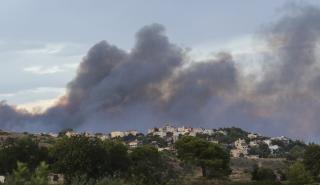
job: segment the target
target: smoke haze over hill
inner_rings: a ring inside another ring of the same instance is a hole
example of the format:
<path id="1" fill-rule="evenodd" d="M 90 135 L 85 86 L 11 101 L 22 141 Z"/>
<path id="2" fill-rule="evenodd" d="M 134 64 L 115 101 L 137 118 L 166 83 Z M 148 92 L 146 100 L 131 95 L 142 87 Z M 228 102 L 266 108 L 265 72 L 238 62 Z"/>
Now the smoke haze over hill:
<path id="1" fill-rule="evenodd" d="M 274 135 L 284 135 L 311 140 L 319 140 L 317 135 L 320 131 L 319 116 L 320 104 L 319 44 L 320 23 L 320 9 L 307 5 L 298 7 L 293 5 L 287 9 L 279 20 L 264 30 L 259 39 L 263 39 L 267 45 L 268 52 L 263 53 L 263 61 L 257 61 L 262 67 L 262 72 L 255 74 L 258 80 L 245 74 L 231 52 L 218 52 L 214 57 L 199 61 L 190 57 L 188 50 L 171 43 L 165 32 L 164 26 L 157 24 L 146 25 L 137 32 L 135 46 L 129 51 L 123 50 L 105 41 L 100 42 L 93 46 L 80 64 L 76 77 L 68 83 L 66 95 L 60 98 L 56 105 L 50 108 L 45 113 L 35 114 L 20 110 L 3 102 L 0 105 L 0 127 L 7 130 L 50 131 L 57 131 L 69 127 L 82 130 L 103 131 L 119 129 L 145 129 L 165 122 L 210 127 L 235 126 Z"/>

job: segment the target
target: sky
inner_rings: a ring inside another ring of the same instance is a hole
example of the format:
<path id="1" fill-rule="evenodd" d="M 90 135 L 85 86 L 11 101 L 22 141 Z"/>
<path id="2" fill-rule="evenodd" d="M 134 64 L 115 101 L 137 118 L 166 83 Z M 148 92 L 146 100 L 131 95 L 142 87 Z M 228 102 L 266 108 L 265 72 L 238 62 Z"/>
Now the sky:
<path id="1" fill-rule="evenodd" d="M 187 51 L 190 58 L 195 61 L 203 61 L 213 58 L 218 63 L 229 59 L 225 56 L 221 58 L 220 52 L 230 53 L 237 66 L 241 66 L 241 75 L 251 76 L 258 82 L 263 75 L 255 75 L 266 69 L 262 64 L 266 59 L 265 53 L 271 49 L 262 38 L 267 37 L 266 30 L 274 26 L 272 32 L 280 33 L 291 32 L 285 28 L 279 28 L 277 21 L 286 25 L 286 18 L 283 14 L 283 10 L 291 6 L 305 6 L 320 7 L 320 2 L 315 0 L 296 1 L 278 0 L 258 1 L 254 0 L 236 1 L 230 0 L 216 1 L 206 0 L 200 1 L 192 0 L 188 1 L 180 0 L 138 0 L 134 1 L 80 0 L 57 0 L 53 1 L 27 0 L 2 0 L 0 8 L 0 101 L 5 100 L 8 105 L 19 108 L 24 108 L 32 112 L 44 112 L 47 108 L 52 106 L 67 93 L 73 93 L 78 77 L 77 70 L 81 70 L 80 64 L 90 60 L 90 48 L 109 47 L 102 44 L 94 45 L 104 40 L 128 53 L 139 49 L 139 39 L 143 41 L 145 34 L 149 32 L 144 30 L 144 26 L 156 23 L 162 25 L 165 29 L 165 35 L 178 47 Z M 265 131 L 269 134 L 280 134 L 279 130 L 287 128 L 287 124 L 278 124 L 278 122 L 292 122 L 291 118 L 284 116 L 272 115 L 272 122 L 264 118 L 277 103 L 268 103 L 254 100 L 262 97 L 267 100 L 275 101 L 275 97 L 261 93 L 251 94 L 243 91 L 244 87 L 236 101 L 228 97 L 228 103 L 220 103 L 229 110 L 238 106 L 247 107 L 250 113 L 252 109 L 256 110 L 253 114 L 259 114 L 263 119 L 250 119 L 239 116 L 231 120 L 219 117 L 220 121 L 226 120 L 231 121 L 239 119 L 240 124 L 234 126 L 241 126 L 257 131 Z M 303 135 L 318 126 L 313 123 L 305 127 L 294 124 L 283 133 L 293 137 L 299 132 L 298 138 L 311 140 Z M 275 85 L 270 78 L 259 85 L 255 85 L 255 89 L 268 88 L 272 90 L 280 85 Z M 278 98 L 290 91 L 289 87 L 285 90 L 276 92 Z M 254 127 L 241 122 L 251 122 L 256 121 L 261 123 Z M 129 61 L 134 61 L 136 57 L 128 54 Z M 136 121 L 141 121 L 152 120 L 152 118 L 141 118 Z M 261 126 L 263 122 L 268 122 L 268 128 Z M 187 74 L 194 75 L 198 73 L 191 70 Z M 232 124 L 221 124 L 218 126 L 233 126 Z M 143 36 L 136 36 L 140 29 Z M 297 98 L 300 91 L 291 96 Z M 207 101 L 222 101 L 211 98 Z M 290 105 L 285 101 L 284 109 Z M 275 124 L 278 131 L 272 131 Z M 307 105 L 309 98 L 302 102 Z M 205 124 L 201 126 L 211 127 L 212 125 Z M 93 120 L 97 120 L 99 116 L 95 115 Z M 150 28 L 162 30 L 156 26 Z M 182 75 L 178 79 L 187 79 Z M 79 112 L 88 112 L 87 108 Z M 82 129 L 88 129 L 88 126 L 83 126 Z M 72 104 L 72 100 L 68 99 L 69 104 Z M 277 78 L 285 81 L 284 77 Z M 241 86 L 248 85 L 242 82 Z M 314 120 L 312 113 L 310 119 Z M 123 127 L 110 127 L 119 129 Z M 174 77 L 171 81 L 178 80 Z M 318 108 L 318 103 L 313 106 Z M 136 113 L 129 110 L 130 114 Z M 301 91 L 303 91 L 305 87 L 301 87 Z M 300 111 L 300 107 L 294 111 Z M 99 128 L 106 128 L 97 126 L 92 126 Z M 317 137 L 312 135 L 311 139 Z M 288 115 L 287 111 L 283 115 Z M 145 125 L 141 128 L 149 127 Z"/>
<path id="2" fill-rule="evenodd" d="M 281 0 L 259 1 L 250 0 L 246 1 L 234 1 L 230 0 L 224 1 L 184 1 L 180 0 L 172 1 L 139 0 L 135 1 L 75 0 L 66 1 L 62 0 L 51 1 L 29 0 L 3 0 L 0 7 L 0 22 L 1 26 L 0 33 L 0 99 L 6 99 L 8 103 L 27 107 L 33 107 L 39 104 L 43 105 L 62 95 L 66 85 L 75 75 L 76 69 L 82 58 L 90 47 L 101 40 L 105 40 L 129 51 L 134 43 L 134 35 L 142 26 L 153 23 L 159 23 L 165 26 L 169 37 L 173 42 L 183 47 L 188 47 L 193 49 L 196 56 L 201 56 L 222 49 L 240 50 L 244 47 L 252 47 L 250 40 L 252 35 L 259 31 L 260 27 L 276 18 L 278 9 L 282 7 L 286 2 Z"/>

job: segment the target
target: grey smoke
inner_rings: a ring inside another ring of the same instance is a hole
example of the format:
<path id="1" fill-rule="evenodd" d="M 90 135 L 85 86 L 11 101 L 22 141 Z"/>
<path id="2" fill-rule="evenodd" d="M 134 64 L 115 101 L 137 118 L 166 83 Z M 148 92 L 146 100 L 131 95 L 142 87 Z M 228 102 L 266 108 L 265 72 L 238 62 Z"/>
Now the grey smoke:
<path id="1" fill-rule="evenodd" d="M 190 58 L 188 51 L 170 42 L 162 25 L 154 24 L 143 27 L 136 35 L 136 43 L 129 52 L 103 41 L 92 47 L 79 66 L 76 77 L 68 84 L 66 96 L 60 98 L 58 104 L 42 114 L 34 114 L 17 109 L 3 102 L 0 105 L 0 125 L 2 129 L 38 131 L 43 130 L 58 131 L 63 128 L 71 127 L 79 130 L 106 131 L 117 129 L 143 129 L 168 122 L 207 127 L 236 126 L 251 130 L 273 135 L 281 134 L 309 140 L 320 140 L 317 134 L 320 130 L 319 120 L 320 100 L 319 48 L 320 24 L 320 10 L 316 7 L 305 5 L 291 7 L 280 19 L 263 32 L 263 38 L 268 44 L 270 52 L 265 57 L 263 74 L 257 74 L 262 77 L 260 81 L 252 81 L 241 70 L 231 53 L 222 52 L 210 59 L 199 61 Z"/>
<path id="2" fill-rule="evenodd" d="M 263 101 L 253 102 L 263 109 L 270 109 L 273 110 L 266 115 L 272 119 L 273 125 L 285 129 L 290 135 L 314 138 L 318 137 L 317 134 L 320 130 L 318 111 L 320 107 L 318 86 L 319 66 L 319 48 L 320 24 L 319 20 L 320 16 L 319 8 L 307 5 L 299 6 L 294 5 L 289 10 L 285 16 L 278 22 L 273 25 L 268 31 L 269 44 L 270 48 L 273 52 L 274 58 L 278 63 L 274 66 L 270 67 L 267 71 L 262 82 L 255 87 L 257 91 L 256 93 Z"/>

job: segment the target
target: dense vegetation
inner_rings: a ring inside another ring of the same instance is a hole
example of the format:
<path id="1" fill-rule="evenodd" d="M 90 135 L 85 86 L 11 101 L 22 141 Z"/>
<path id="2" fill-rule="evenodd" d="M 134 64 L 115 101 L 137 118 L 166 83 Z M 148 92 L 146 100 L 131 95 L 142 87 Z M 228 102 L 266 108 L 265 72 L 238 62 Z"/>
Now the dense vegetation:
<path id="1" fill-rule="evenodd" d="M 280 184 L 295 185 L 310 184 L 319 182 L 320 168 L 320 146 L 313 144 L 307 146 L 299 143 L 276 143 L 288 148 L 287 168 L 276 169 L 254 164 L 248 172 L 252 180 L 248 182 L 234 182 L 230 181 L 231 168 L 229 152 L 226 146 L 209 142 L 205 135 L 196 137 L 186 136 L 180 138 L 174 145 L 175 151 L 159 151 L 154 145 L 155 141 L 166 146 L 166 141 L 162 138 L 150 135 L 129 136 L 121 139 L 104 140 L 94 137 L 88 137 L 83 135 L 68 137 L 61 134 L 57 139 L 50 139 L 46 137 L 40 142 L 39 138 L 28 135 L 24 137 L 8 138 L 2 141 L 0 149 L 0 173 L 6 176 L 6 185 L 48 185 L 48 174 L 64 174 L 64 184 L 93 185 L 171 185 L 177 184 L 186 185 L 206 184 L 211 185 L 219 184 L 224 185 L 275 185 Z M 131 141 L 134 137 L 139 139 L 145 144 L 136 148 L 130 149 L 123 143 L 123 139 Z M 225 130 L 236 137 L 246 137 L 247 133 L 233 129 Z M 262 144 L 255 152 L 259 155 L 264 156 L 269 152 Z"/>
<path id="2" fill-rule="evenodd" d="M 49 172 L 38 172 L 48 170 L 55 173 L 64 174 L 64 179 L 66 184 L 71 184 L 76 181 L 95 182 L 106 181 L 106 179 L 126 182 L 130 182 L 136 184 L 147 184 L 145 185 L 164 184 L 179 179 L 179 171 L 181 171 L 181 164 L 175 156 L 169 153 L 159 152 L 158 149 L 150 145 L 146 145 L 133 149 L 129 152 L 127 147 L 119 141 L 113 141 L 109 140 L 103 141 L 97 138 L 90 138 L 83 135 L 79 136 L 67 137 L 65 136 L 60 138 L 51 146 L 45 149 L 39 146 L 39 142 L 28 137 L 21 138 L 4 142 L 0 150 L 0 167 L 2 174 L 7 174 L 9 179 L 6 183 L 19 183 L 16 181 L 23 181 L 30 182 L 36 179 L 40 179 L 39 174 L 47 175 Z M 229 159 L 229 154 L 217 145 L 212 145 L 206 140 L 188 137 L 189 141 L 197 142 L 203 144 L 193 146 L 201 156 L 192 156 L 189 160 L 198 160 L 197 165 L 206 166 L 207 172 L 204 176 L 211 170 L 212 174 L 217 169 L 214 174 L 215 178 L 223 175 L 219 172 L 225 169 L 229 169 L 228 163 Z M 225 162 L 220 164 L 220 157 L 224 157 Z M 181 154 L 184 153 L 179 150 Z"/>

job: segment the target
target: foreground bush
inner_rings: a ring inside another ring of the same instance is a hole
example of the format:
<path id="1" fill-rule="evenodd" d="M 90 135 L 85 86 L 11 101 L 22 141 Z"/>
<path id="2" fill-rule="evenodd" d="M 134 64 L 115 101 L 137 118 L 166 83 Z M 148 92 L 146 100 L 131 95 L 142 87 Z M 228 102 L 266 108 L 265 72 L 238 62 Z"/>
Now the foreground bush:
<path id="1" fill-rule="evenodd" d="M 273 171 L 272 169 L 265 168 L 261 168 L 257 166 L 259 165 L 254 165 L 253 170 L 251 176 L 252 174 L 252 180 L 258 181 L 273 182 L 276 180 L 276 176 Z"/>
<path id="2" fill-rule="evenodd" d="M 296 163 L 292 165 L 289 169 L 288 175 L 289 185 L 298 185 L 311 184 L 314 182 L 312 177 L 310 173 L 306 170 L 304 164 L 300 162 L 296 162 Z"/>
<path id="3" fill-rule="evenodd" d="M 10 176 L 8 176 L 6 181 L 5 184 L 8 185 L 48 185 L 48 165 L 43 162 L 36 168 L 34 172 L 30 172 L 26 164 L 19 162 L 18 161 L 17 167 Z"/>
<path id="4" fill-rule="evenodd" d="M 24 137 L 16 139 L 11 138 L 7 139 L 1 144 L 0 151 L 0 174 L 5 174 L 10 173 L 15 169 L 17 168 L 17 161 L 22 162 L 27 165 L 29 169 L 33 170 L 39 165 L 41 161 L 46 161 L 48 157 L 48 152 L 46 148 L 40 147 L 38 142 L 34 140 L 30 137 Z"/>

